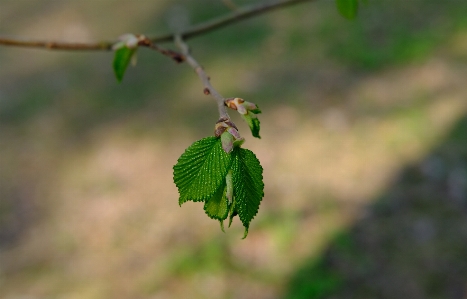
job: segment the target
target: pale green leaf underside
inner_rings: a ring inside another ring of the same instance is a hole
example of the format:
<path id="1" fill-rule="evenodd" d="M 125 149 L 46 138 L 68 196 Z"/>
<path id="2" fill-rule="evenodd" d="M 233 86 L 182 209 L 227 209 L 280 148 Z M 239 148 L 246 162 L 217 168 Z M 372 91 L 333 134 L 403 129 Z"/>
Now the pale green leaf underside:
<path id="1" fill-rule="evenodd" d="M 113 67 L 115 74 L 116 77 L 119 82 L 122 81 L 125 72 L 132 58 L 136 51 L 136 48 L 132 49 L 125 47 L 124 47 L 117 49 L 115 52 L 113 63 Z"/>
<path id="2" fill-rule="evenodd" d="M 174 181 L 179 191 L 180 196 L 179 201 L 180 205 L 189 200 L 196 201 L 204 201 L 210 198 L 218 189 L 221 184 L 225 182 L 226 175 L 231 166 L 231 155 L 226 154 L 222 148 L 220 139 L 215 137 L 207 137 L 194 143 L 182 154 L 174 168 Z"/>
<path id="3" fill-rule="evenodd" d="M 261 200 L 264 195 L 264 186 L 262 173 L 263 169 L 260 164 L 254 153 L 249 150 L 241 148 L 236 148 L 233 153 L 234 154 L 232 167 L 233 173 L 233 182 L 235 201 L 235 207 L 238 213 L 239 217 L 246 229 L 245 236 L 248 231 L 250 222 L 254 217 L 257 214 Z"/>
<path id="4" fill-rule="evenodd" d="M 210 218 L 222 221 L 226 219 L 228 215 L 229 210 L 228 201 L 226 195 L 226 184 L 221 184 L 221 185 L 212 197 L 207 200 L 204 205 L 204 209 L 206 213 Z"/>
<path id="5" fill-rule="evenodd" d="M 358 10 L 358 0 L 336 0 L 337 9 L 341 15 L 348 19 L 353 19 L 356 17 Z"/>

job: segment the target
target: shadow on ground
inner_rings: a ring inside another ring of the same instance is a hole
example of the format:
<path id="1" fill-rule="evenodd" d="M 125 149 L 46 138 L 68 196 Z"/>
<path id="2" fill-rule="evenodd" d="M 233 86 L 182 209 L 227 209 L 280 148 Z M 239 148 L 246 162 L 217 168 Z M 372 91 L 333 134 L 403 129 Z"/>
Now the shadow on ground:
<path id="1" fill-rule="evenodd" d="M 464 117 L 454 128 L 443 143 L 422 161 L 406 168 L 384 195 L 365 211 L 361 218 L 349 231 L 339 234 L 319 258 L 311 260 L 295 273 L 290 282 L 285 298 L 463 298 L 467 295 L 467 117 Z"/>

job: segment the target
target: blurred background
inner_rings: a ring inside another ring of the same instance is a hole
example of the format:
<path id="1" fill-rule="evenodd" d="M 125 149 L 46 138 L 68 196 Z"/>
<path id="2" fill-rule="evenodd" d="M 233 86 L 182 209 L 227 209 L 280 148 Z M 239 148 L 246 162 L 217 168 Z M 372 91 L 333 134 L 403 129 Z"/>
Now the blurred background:
<path id="1" fill-rule="evenodd" d="M 200 203 L 187 203 L 179 208 L 177 190 L 172 181 L 172 168 L 186 147 L 196 140 L 212 134 L 218 115 L 213 99 L 202 94 L 202 85 L 192 69 L 146 49 L 140 49 L 137 67 L 128 70 L 121 84 L 116 83 L 111 66 L 113 54 L 105 52 L 69 52 L 0 47 L 0 299 L 67 298 L 93 299 L 104 298 L 298 298 L 467 298 L 467 0 L 370 0 L 353 22 L 339 17 L 333 1 L 323 0 L 283 9 L 189 40 L 194 57 L 204 66 L 213 84 L 224 97 L 241 97 L 261 106 L 262 140 L 254 139 L 238 115 L 231 113 L 250 149 L 256 153 L 264 168 L 265 196 L 245 241 L 238 217 L 224 234 L 216 221 L 207 218 Z M 0 34 L 52 40 L 87 41 L 112 40 L 124 33 L 165 34 L 170 16 L 185 11 L 194 24 L 231 11 L 222 0 L 176 1 L 112 1 L 0 0 Z M 238 6 L 255 1 L 232 0 Z"/>

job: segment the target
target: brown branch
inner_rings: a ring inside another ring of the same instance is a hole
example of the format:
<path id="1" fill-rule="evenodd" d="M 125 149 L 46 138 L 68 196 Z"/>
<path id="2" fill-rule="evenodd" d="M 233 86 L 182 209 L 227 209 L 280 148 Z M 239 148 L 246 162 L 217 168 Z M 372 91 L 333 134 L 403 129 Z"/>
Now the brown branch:
<path id="1" fill-rule="evenodd" d="M 239 8 L 227 15 L 199 24 L 187 29 L 179 34 L 184 40 L 218 29 L 245 19 L 253 17 L 273 10 L 303 2 L 316 1 L 314 0 L 277 0 Z M 0 45 L 22 47 L 37 48 L 57 50 L 100 50 L 111 51 L 112 47 L 117 41 L 103 41 L 95 43 L 82 43 L 58 41 L 42 41 L 0 36 Z M 172 33 L 158 36 L 148 37 L 153 43 L 168 42 L 174 40 L 175 34 Z"/>
<path id="2" fill-rule="evenodd" d="M 187 29 L 179 34 L 184 40 L 221 28 L 239 21 L 259 15 L 280 8 L 304 2 L 317 1 L 315 0 L 274 0 L 276 1 L 271 1 L 252 5 L 239 8 L 233 12 L 225 16 L 221 17 L 199 24 Z M 149 37 L 153 42 L 166 42 L 174 40 L 174 34 L 167 34 L 159 36 Z"/>
<path id="3" fill-rule="evenodd" d="M 108 50 L 108 51 L 112 49 L 112 45 L 117 41 L 113 42 L 106 41 L 95 43 L 79 43 L 73 42 L 51 41 L 42 41 L 16 38 L 0 37 L 0 45 L 22 47 L 47 49 L 56 50 Z"/>
<path id="4" fill-rule="evenodd" d="M 224 5 L 230 9 L 233 10 L 237 10 L 238 8 L 238 6 L 231 0 L 223 0 Z"/>
<path id="5" fill-rule="evenodd" d="M 202 81 L 204 88 L 203 92 L 207 95 L 211 95 L 216 101 L 218 106 L 219 115 L 220 119 L 230 120 L 225 104 L 225 98 L 220 95 L 214 88 L 211 84 L 209 77 L 204 70 L 195 59 L 191 56 L 188 45 L 184 42 L 181 36 L 177 35 L 175 38 L 175 43 L 180 49 L 185 58 L 185 60 L 194 70 Z"/>
<path id="6" fill-rule="evenodd" d="M 162 48 L 164 47 L 159 46 L 151 41 L 151 40 L 143 35 L 140 35 L 139 38 L 138 44 L 139 46 L 143 46 L 156 51 L 164 55 L 169 57 L 178 63 L 185 61 L 185 59 L 184 55 L 170 49 Z"/>

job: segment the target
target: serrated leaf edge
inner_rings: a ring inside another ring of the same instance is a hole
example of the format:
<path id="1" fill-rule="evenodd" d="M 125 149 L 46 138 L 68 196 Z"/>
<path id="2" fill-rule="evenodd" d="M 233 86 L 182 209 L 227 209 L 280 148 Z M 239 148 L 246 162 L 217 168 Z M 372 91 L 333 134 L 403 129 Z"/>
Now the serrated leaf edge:
<path id="1" fill-rule="evenodd" d="M 211 197 L 205 201 L 203 208 L 207 216 L 212 219 L 222 221 L 228 218 L 229 206 L 228 201 L 226 197 L 226 189 L 227 187 L 225 183 L 223 185 L 222 183 L 219 187 Z M 221 188 L 223 193 L 220 201 L 227 201 L 227 208 L 224 216 L 222 217 L 211 216 L 207 211 L 207 206 L 210 200 L 219 194 L 217 194 L 220 190 Z"/>
<path id="2" fill-rule="evenodd" d="M 254 153 L 250 150 L 241 148 L 237 148 L 234 153 L 236 155 L 233 159 L 240 161 L 237 163 L 244 163 L 244 161 L 241 161 L 240 155 L 242 155 L 242 152 L 251 154 L 258 163 L 258 165 L 261 169 L 260 178 L 261 176 L 260 185 L 260 198 L 258 207 L 250 219 L 245 219 L 242 210 L 246 206 L 241 204 L 238 200 L 238 189 L 241 187 L 237 185 L 236 174 L 237 169 L 235 169 L 235 164 L 233 164 L 238 162 L 233 160 L 232 164 L 234 183 L 235 205 L 235 209 L 238 213 L 238 215 L 242 223 L 246 230 L 244 238 L 248 233 L 249 224 L 254 218 L 257 214 L 259 210 L 259 206 L 264 196 L 263 169 L 259 161 Z M 247 175 L 247 172 L 243 171 L 241 175 L 243 176 Z"/>
<path id="3" fill-rule="evenodd" d="M 190 150 L 193 150 L 194 145 L 203 141 L 207 139 L 213 139 L 213 141 L 218 141 L 220 142 L 219 138 L 213 136 L 209 136 L 196 141 L 187 148 L 184 152 L 179 158 L 173 168 L 173 172 L 174 182 L 178 190 L 179 196 L 179 204 L 180 206 L 184 203 L 188 201 L 199 202 L 203 202 L 211 197 L 217 192 L 219 187 L 223 182 L 221 181 L 219 186 L 211 193 L 206 195 L 201 198 L 188 198 L 188 196 L 183 197 L 180 191 L 180 187 L 175 180 L 175 172 L 177 167 L 182 167 L 184 163 L 180 164 L 180 160 L 185 153 Z M 221 176 L 226 176 L 228 171 L 231 169 L 232 159 L 229 154 L 230 159 L 229 160 L 229 164 L 226 168 L 226 173 Z M 198 177 L 199 173 L 195 177 L 191 179 L 192 183 Z M 202 163 L 203 165 L 199 168 L 202 168 L 208 159 L 206 159 Z M 211 150 L 216 146 L 216 142 L 213 143 Z M 208 155 L 212 154 L 210 152 Z M 191 187 L 191 182 L 190 185 Z"/>

